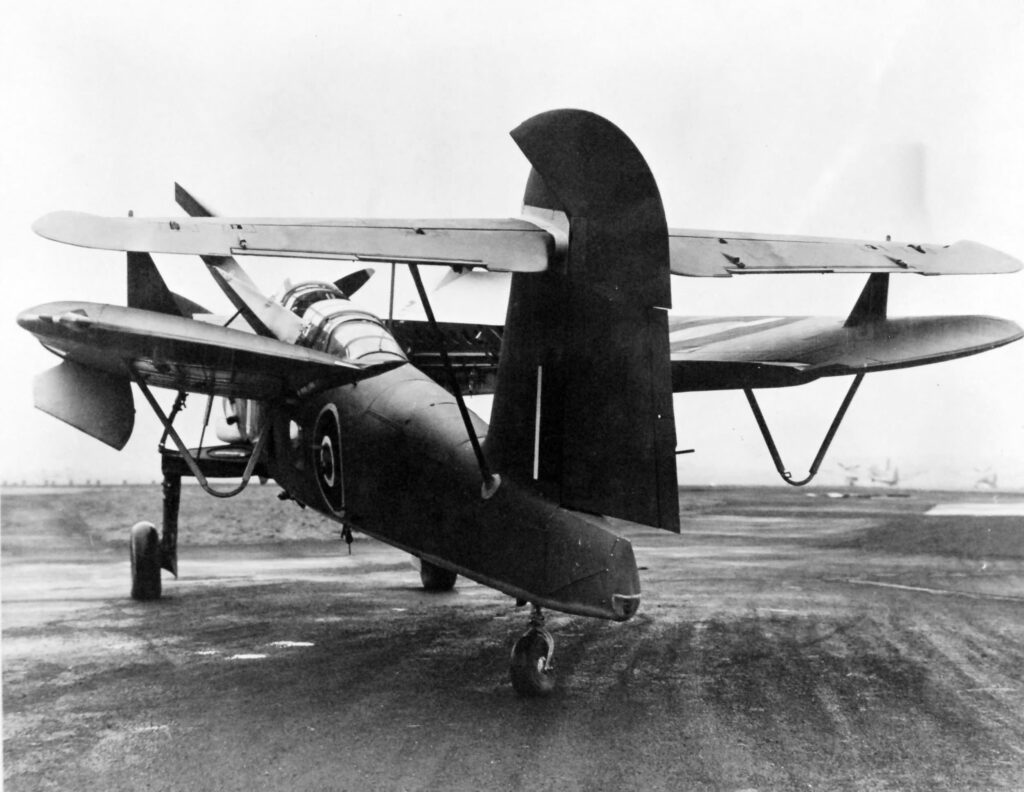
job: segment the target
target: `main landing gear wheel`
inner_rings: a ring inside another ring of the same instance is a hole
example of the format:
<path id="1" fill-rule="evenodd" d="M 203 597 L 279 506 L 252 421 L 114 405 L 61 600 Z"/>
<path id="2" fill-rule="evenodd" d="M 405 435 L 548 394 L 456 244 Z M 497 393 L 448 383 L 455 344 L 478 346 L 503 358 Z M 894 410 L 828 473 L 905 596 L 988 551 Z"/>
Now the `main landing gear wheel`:
<path id="1" fill-rule="evenodd" d="M 544 618 L 539 607 L 535 606 L 530 622 L 530 628 L 516 643 L 512 651 L 510 669 L 511 682 L 516 693 L 523 697 L 545 697 L 553 691 L 555 684 L 551 662 L 554 650 L 554 639 L 543 627 Z"/>
<path id="2" fill-rule="evenodd" d="M 421 559 L 420 562 L 420 576 L 423 588 L 428 591 L 439 592 L 449 591 L 454 587 L 457 577 L 457 573 L 429 562 Z"/>
<path id="3" fill-rule="evenodd" d="M 161 561 L 159 535 L 151 522 L 139 522 L 131 528 L 130 539 L 131 574 L 132 578 L 131 597 L 136 600 L 152 600 L 159 599 L 161 595 Z"/>

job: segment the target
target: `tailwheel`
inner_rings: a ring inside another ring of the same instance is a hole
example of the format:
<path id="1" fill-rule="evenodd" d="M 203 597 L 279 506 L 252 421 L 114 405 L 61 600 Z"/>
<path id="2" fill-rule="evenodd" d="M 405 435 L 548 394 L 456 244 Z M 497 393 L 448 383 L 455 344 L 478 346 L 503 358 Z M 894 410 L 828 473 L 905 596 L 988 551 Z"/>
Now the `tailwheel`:
<path id="1" fill-rule="evenodd" d="M 535 605 L 530 622 L 530 628 L 515 644 L 511 654 L 510 673 L 512 685 L 517 694 L 523 697 L 541 697 L 549 695 L 554 690 L 555 682 L 551 660 L 554 650 L 554 639 L 543 627 L 544 618 L 539 607 Z"/>
<path id="2" fill-rule="evenodd" d="M 423 588 L 428 591 L 440 592 L 449 591 L 454 587 L 457 577 L 457 573 L 421 559 L 419 563 L 420 576 Z"/>
<path id="3" fill-rule="evenodd" d="M 161 595 L 161 556 L 159 536 L 153 524 L 144 521 L 136 524 L 131 529 L 130 542 L 131 574 L 132 578 L 131 597 L 137 600 L 152 600 L 159 599 Z"/>

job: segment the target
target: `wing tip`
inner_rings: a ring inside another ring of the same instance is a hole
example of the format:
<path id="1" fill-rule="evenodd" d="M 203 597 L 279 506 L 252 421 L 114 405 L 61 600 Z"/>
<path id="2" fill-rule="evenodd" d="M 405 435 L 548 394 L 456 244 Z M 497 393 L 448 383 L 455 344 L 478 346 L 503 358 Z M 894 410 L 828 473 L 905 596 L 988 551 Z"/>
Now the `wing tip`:
<path id="1" fill-rule="evenodd" d="M 44 238 L 56 241 L 60 241 L 59 229 L 70 213 L 65 211 L 50 212 L 36 219 L 31 226 L 32 231 L 38 235 Z"/>
<path id="2" fill-rule="evenodd" d="M 1019 272 L 1024 266 L 1020 260 L 1009 254 L 985 244 L 970 240 L 959 240 L 944 249 L 945 257 L 953 264 L 965 264 L 969 260 L 977 259 L 979 264 L 970 268 L 958 269 L 954 273 L 975 274 L 1008 274 Z"/>

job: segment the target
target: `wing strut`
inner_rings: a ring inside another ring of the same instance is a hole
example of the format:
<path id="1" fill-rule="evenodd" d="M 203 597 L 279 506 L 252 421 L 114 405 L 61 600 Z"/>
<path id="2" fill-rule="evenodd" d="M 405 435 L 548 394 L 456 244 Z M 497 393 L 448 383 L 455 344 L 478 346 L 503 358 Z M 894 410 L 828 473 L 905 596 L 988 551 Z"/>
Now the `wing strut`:
<path id="1" fill-rule="evenodd" d="M 235 488 L 227 491 L 217 490 L 211 487 L 194 457 L 173 427 L 172 420 L 167 417 L 145 382 L 138 372 L 131 367 L 130 371 L 133 380 L 140 389 L 164 427 L 165 432 L 161 445 L 168 435 L 170 436 L 190 471 L 204 491 L 215 497 L 224 498 L 232 497 L 243 491 L 248 484 L 257 463 L 270 436 L 269 423 L 264 423 L 259 432 L 257 440 L 244 470 L 241 483 Z M 183 400 L 180 394 L 172 412 L 172 416 L 180 410 Z"/>
<path id="2" fill-rule="evenodd" d="M 446 372 L 450 389 L 455 398 L 466 429 L 468 437 L 475 454 L 482 478 L 482 497 L 486 499 L 492 496 L 500 485 L 500 476 L 492 473 L 488 465 L 471 420 L 444 344 L 444 336 L 438 327 L 416 263 L 409 263 L 409 267 L 430 325 L 438 341 L 438 348 L 442 364 Z"/>
<path id="3" fill-rule="evenodd" d="M 833 439 L 865 375 L 861 373 L 856 375 L 832 423 L 810 468 L 808 476 L 801 480 L 794 481 L 790 472 L 786 470 L 761 410 L 752 390 L 744 387 L 744 392 L 750 405 L 777 471 L 785 482 L 793 486 L 802 486 L 807 484 L 815 477 Z"/>

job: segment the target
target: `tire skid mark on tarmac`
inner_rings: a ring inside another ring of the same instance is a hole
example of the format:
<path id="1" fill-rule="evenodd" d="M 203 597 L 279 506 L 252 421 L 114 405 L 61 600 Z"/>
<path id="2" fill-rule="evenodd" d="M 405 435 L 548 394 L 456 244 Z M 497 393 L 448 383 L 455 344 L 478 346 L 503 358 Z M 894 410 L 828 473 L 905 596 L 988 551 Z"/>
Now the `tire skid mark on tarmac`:
<path id="1" fill-rule="evenodd" d="M 888 632 L 894 647 L 929 670 L 929 682 L 935 700 L 947 702 L 944 709 L 955 709 L 958 714 L 974 716 L 975 724 L 969 733 L 984 735 L 985 741 L 979 744 L 979 749 L 993 754 L 998 747 L 1024 757 L 1024 732 L 1019 715 L 1021 707 L 1007 706 L 1006 701 L 992 694 L 992 688 L 1002 692 L 1013 692 L 1020 703 L 1024 704 L 1020 666 L 1011 658 L 1016 657 L 1016 650 L 1008 658 L 1010 669 L 1017 671 L 1016 678 L 994 670 L 991 663 L 970 646 L 988 645 L 993 637 L 999 638 L 1000 624 L 990 625 L 985 631 L 968 615 L 946 610 L 934 610 L 909 622 L 901 616 L 895 618 Z"/>
<path id="2" fill-rule="evenodd" d="M 960 686 L 950 685 L 948 693 L 963 703 L 964 709 L 973 708 L 979 713 L 993 733 L 1003 735 L 1002 745 L 1020 755 L 1024 755 L 1024 730 L 1020 727 L 1019 718 L 1014 719 L 1007 714 L 1005 704 L 1000 698 L 987 692 L 980 696 L 975 693 L 969 694 L 968 690 L 979 691 L 987 687 L 1012 688 L 1019 693 L 1021 689 L 1021 680 L 1019 674 L 1015 680 L 1002 675 L 994 676 L 990 665 L 971 644 L 977 647 L 981 634 L 973 630 L 971 619 L 954 619 L 948 612 L 936 612 L 935 617 L 936 627 L 929 631 L 933 644 L 950 666 L 956 669 L 969 680 L 969 684 Z M 973 642 L 966 637 L 973 633 Z"/>
<path id="3" fill-rule="evenodd" d="M 825 578 L 829 582 L 840 582 L 855 585 L 870 586 L 937 595 L 963 597 L 973 599 L 993 600 L 1024 603 L 1024 597 L 1009 595 L 990 594 L 981 592 L 972 592 L 950 589 L 943 589 L 892 583 L 861 578 Z"/>

